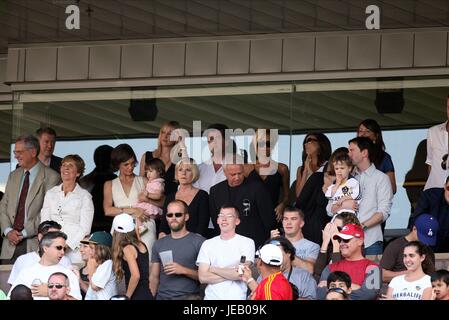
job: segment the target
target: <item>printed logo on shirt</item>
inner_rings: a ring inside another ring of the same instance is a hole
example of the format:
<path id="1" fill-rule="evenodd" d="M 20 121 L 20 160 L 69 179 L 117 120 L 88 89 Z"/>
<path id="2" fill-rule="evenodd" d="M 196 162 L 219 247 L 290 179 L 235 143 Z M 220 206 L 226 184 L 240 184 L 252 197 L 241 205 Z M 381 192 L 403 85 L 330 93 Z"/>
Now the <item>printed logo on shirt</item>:
<path id="1" fill-rule="evenodd" d="M 244 207 L 243 211 L 243 215 L 246 216 L 248 216 L 249 215 L 251 206 L 250 201 L 249 199 L 244 199 L 242 203 L 243 207 Z"/>

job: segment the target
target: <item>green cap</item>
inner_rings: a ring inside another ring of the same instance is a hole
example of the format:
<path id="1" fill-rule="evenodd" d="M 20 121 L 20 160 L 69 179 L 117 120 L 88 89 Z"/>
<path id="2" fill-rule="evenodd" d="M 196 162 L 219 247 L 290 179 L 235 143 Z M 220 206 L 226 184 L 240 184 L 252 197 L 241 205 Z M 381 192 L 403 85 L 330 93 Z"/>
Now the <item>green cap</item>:
<path id="1" fill-rule="evenodd" d="M 96 244 L 103 245 L 109 247 L 113 246 L 112 245 L 112 237 L 110 233 L 103 231 L 97 231 L 99 232 L 95 232 L 90 236 L 89 240 L 84 240 L 80 241 L 81 243 L 88 244 L 93 243 L 91 244 Z"/>

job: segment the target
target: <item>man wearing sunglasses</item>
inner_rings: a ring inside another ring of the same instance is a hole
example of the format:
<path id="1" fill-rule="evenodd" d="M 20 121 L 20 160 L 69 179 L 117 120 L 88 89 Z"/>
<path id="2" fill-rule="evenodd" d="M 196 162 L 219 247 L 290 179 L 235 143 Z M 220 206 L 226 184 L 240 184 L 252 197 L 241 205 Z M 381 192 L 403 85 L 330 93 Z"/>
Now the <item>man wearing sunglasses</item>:
<path id="1" fill-rule="evenodd" d="M 355 224 L 346 224 L 333 238 L 339 241 L 340 245 L 340 250 L 343 260 L 329 264 L 322 272 L 317 292 L 317 296 L 321 300 L 325 298 L 327 290 L 327 278 L 331 272 L 340 271 L 346 272 L 351 278 L 352 283 L 351 286 L 352 291 L 350 295 L 350 300 L 373 300 L 377 298 L 380 290 L 382 281 L 380 268 L 377 264 L 363 256 L 364 234 L 363 228 Z"/>
<path id="2" fill-rule="evenodd" d="M 33 265 L 38 262 L 41 258 L 39 255 L 38 250 L 19 256 L 14 264 L 11 271 L 7 282 L 11 285 L 14 283 L 17 277 L 23 269 Z M 60 231 L 62 227 L 58 222 L 48 220 L 40 223 L 38 227 L 38 233 L 37 237 L 39 242 L 48 232 Z M 59 263 L 65 267 L 70 268 L 72 264 L 70 259 L 64 255 Z"/>
<path id="3" fill-rule="evenodd" d="M 59 264 L 64 254 L 66 246 L 66 241 L 67 237 L 65 233 L 58 231 L 56 232 L 49 232 L 42 238 L 39 244 L 39 254 L 41 257 L 38 262 L 22 270 L 13 284 L 11 290 L 17 285 L 22 284 L 31 289 L 34 300 L 48 300 L 48 288 L 47 283 L 49 276 L 56 272 L 61 272 L 68 276 L 71 290 L 70 295 L 75 299 L 82 300 L 78 279 L 73 271 Z"/>
<path id="4" fill-rule="evenodd" d="M 442 188 L 445 180 L 448 175 L 448 143 L 449 121 L 444 121 L 446 122 L 430 127 L 427 133 L 427 154 L 426 163 L 428 167 L 429 176 L 425 185 L 424 190 L 432 188 Z M 447 117 L 449 120 L 449 95 L 446 100 L 446 109 Z"/>
<path id="5" fill-rule="evenodd" d="M 153 246 L 151 257 L 150 288 L 153 295 L 157 300 L 175 300 L 183 299 L 188 296 L 191 297 L 195 295 L 199 296 L 200 290 L 198 276 L 198 269 L 196 265 L 196 259 L 200 250 L 201 246 L 205 239 L 199 234 L 189 232 L 186 228 L 186 223 L 189 219 L 188 206 L 183 200 L 174 200 L 168 203 L 166 217 L 167 223 L 170 229 L 170 234 L 156 241 Z M 166 252 L 171 252 L 172 261 L 167 263 L 162 257 Z"/>
<path id="6" fill-rule="evenodd" d="M 59 272 L 54 272 L 49 278 L 47 283 L 49 300 L 75 300 L 69 295 L 70 291 L 70 283 L 68 278 L 66 274 Z"/>

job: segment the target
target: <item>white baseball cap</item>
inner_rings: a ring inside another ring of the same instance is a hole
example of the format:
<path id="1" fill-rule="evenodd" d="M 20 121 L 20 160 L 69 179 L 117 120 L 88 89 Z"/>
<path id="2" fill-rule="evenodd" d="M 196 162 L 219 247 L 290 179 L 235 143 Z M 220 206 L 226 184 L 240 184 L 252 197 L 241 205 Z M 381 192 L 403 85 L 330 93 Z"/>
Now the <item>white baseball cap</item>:
<path id="1" fill-rule="evenodd" d="M 135 228 L 135 224 L 134 220 L 132 216 L 126 213 L 122 213 L 122 214 L 117 215 L 113 220 L 112 226 L 115 231 L 121 233 L 127 233 L 133 231 Z"/>
<path id="2" fill-rule="evenodd" d="M 257 254 L 261 260 L 265 263 L 269 265 L 276 266 L 281 266 L 281 265 L 283 261 L 283 257 L 282 250 L 277 246 L 273 244 L 266 244 L 259 250 L 258 250 Z"/>

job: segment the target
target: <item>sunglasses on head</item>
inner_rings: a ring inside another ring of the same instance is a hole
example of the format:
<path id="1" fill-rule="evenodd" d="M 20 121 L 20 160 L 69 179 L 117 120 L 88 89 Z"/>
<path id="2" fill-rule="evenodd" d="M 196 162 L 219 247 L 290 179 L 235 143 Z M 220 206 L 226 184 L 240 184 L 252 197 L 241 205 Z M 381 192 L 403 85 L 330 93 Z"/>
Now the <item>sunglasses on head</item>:
<path id="1" fill-rule="evenodd" d="M 445 169 L 446 171 L 447 167 L 448 154 L 445 154 L 442 158 L 441 166 L 444 171 Z"/>
<path id="2" fill-rule="evenodd" d="M 48 288 L 50 289 L 54 289 L 52 288 L 56 287 L 56 289 L 60 289 L 64 287 L 65 287 L 65 285 L 59 284 L 48 284 Z"/>
<path id="3" fill-rule="evenodd" d="M 166 215 L 168 218 L 172 218 L 174 216 L 177 218 L 179 218 L 183 216 L 184 214 L 185 213 L 177 212 L 175 213 L 167 213 Z"/>
<path id="4" fill-rule="evenodd" d="M 319 141 L 315 138 L 308 138 L 305 140 L 305 144 L 309 143 L 310 142 L 315 142 Z"/>

